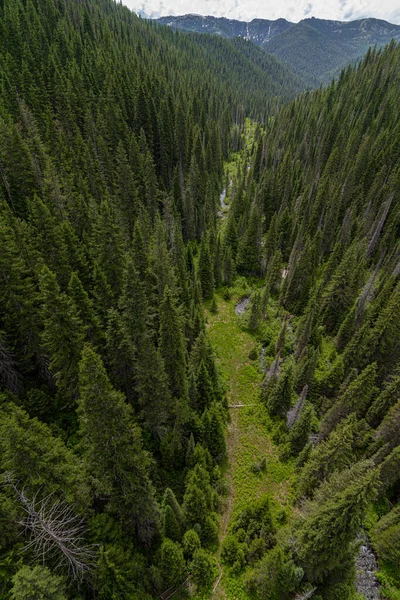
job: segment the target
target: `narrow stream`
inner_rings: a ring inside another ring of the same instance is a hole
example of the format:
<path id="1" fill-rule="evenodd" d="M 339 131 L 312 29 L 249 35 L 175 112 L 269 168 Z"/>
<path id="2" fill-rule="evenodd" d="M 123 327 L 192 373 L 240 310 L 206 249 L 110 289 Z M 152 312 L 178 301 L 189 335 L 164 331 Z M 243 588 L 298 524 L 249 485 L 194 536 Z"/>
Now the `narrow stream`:
<path id="1" fill-rule="evenodd" d="M 240 315 L 244 313 L 250 301 L 250 297 L 247 297 L 238 303 L 235 307 L 235 313 L 238 315 Z"/>
<path id="2" fill-rule="evenodd" d="M 360 548 L 358 556 L 356 558 L 356 589 L 357 593 L 362 594 L 368 600 L 380 600 L 381 596 L 379 583 L 376 578 L 375 573 L 378 569 L 377 561 L 374 553 L 370 545 L 367 536 L 361 532 L 360 537 L 362 544 Z"/>

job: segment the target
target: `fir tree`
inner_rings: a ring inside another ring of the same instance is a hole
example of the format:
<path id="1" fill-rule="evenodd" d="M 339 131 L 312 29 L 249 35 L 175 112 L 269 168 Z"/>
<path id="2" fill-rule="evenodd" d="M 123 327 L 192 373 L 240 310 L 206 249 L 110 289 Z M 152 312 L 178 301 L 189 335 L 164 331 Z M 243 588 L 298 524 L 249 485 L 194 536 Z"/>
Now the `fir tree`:
<path id="1" fill-rule="evenodd" d="M 202 359 L 197 371 L 196 378 L 196 406 L 199 413 L 202 413 L 206 408 L 210 407 L 215 399 L 215 395 L 211 379 L 208 372 L 207 367 Z"/>
<path id="2" fill-rule="evenodd" d="M 134 423 L 132 412 L 123 395 L 112 388 L 101 360 L 90 346 L 85 346 L 79 368 L 79 384 L 80 394 L 78 411 L 80 428 L 80 433 L 83 439 L 84 458 L 89 472 L 96 481 L 95 488 L 97 494 L 107 496 L 109 510 L 120 517 L 123 521 L 137 536 L 142 543 L 149 543 L 158 528 L 158 509 L 154 497 L 154 491 L 149 478 L 150 458 L 143 448 L 140 430 Z"/>
<path id="3" fill-rule="evenodd" d="M 214 275 L 213 271 L 211 258 L 210 254 L 209 243 L 207 239 L 203 237 L 200 249 L 199 266 L 198 272 L 199 278 L 201 285 L 202 294 L 204 299 L 209 299 L 213 297 L 214 287 Z"/>
<path id="4" fill-rule="evenodd" d="M 328 484 L 322 496 L 308 505 L 306 518 L 299 522 L 297 531 L 298 539 L 298 558 L 307 579 L 312 582 L 319 582 L 331 572 L 340 567 L 342 561 L 349 549 L 365 514 L 368 503 L 377 496 L 377 474 L 370 462 L 354 467 L 351 473 L 347 473 Z"/>
<path id="5" fill-rule="evenodd" d="M 188 391 L 188 386 L 186 370 L 186 352 L 182 328 L 182 322 L 172 294 L 167 286 L 160 308 L 160 352 L 163 359 L 171 393 L 173 397 L 177 398 L 186 399 Z"/>
<path id="6" fill-rule="evenodd" d="M 204 446 L 208 448 L 215 461 L 220 462 L 223 460 L 226 454 L 226 447 L 223 423 L 221 415 L 221 411 L 215 403 L 207 409 L 204 412 L 201 419 L 203 442 Z"/>
<path id="7" fill-rule="evenodd" d="M 247 229 L 240 241 L 238 252 L 237 263 L 238 270 L 242 273 L 249 275 L 261 275 L 261 226 L 259 208 L 255 205 L 252 210 Z"/>
<path id="8" fill-rule="evenodd" d="M 275 415 L 284 418 L 291 405 L 293 393 L 293 366 L 292 362 L 288 362 L 285 366 L 275 386 L 269 395 L 267 401 L 267 408 L 271 415 Z"/>
<path id="9" fill-rule="evenodd" d="M 68 402 L 75 402 L 77 395 L 78 363 L 84 339 L 84 328 L 74 304 L 65 294 L 61 292 L 55 276 L 47 267 L 43 267 L 40 276 L 40 283 L 42 307 L 41 312 L 44 328 L 42 334 L 43 346 L 50 355 L 50 368 L 54 374 L 60 394 Z"/>
<path id="10" fill-rule="evenodd" d="M 186 566 L 181 547 L 169 539 L 165 539 L 162 544 L 160 550 L 160 556 L 159 565 L 165 588 L 168 589 L 172 587 L 178 587 L 184 580 L 186 572 Z"/>
<path id="11" fill-rule="evenodd" d="M 291 429 L 289 435 L 289 441 L 291 448 L 292 454 L 299 454 L 308 442 L 311 431 L 314 412 L 312 406 L 308 403 L 304 408 L 300 415 L 300 416 Z"/>

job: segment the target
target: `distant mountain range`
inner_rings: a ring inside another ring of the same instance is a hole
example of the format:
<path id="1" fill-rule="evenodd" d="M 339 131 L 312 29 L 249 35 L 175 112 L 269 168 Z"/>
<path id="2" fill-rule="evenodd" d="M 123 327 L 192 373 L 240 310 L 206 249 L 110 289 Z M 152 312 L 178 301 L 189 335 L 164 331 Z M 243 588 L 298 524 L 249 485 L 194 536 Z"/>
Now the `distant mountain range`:
<path id="1" fill-rule="evenodd" d="M 333 77 L 338 75 L 343 67 L 360 59 L 367 51 L 370 46 L 384 46 L 393 39 L 400 42 L 400 26 L 382 20 L 371 18 L 347 22 L 309 18 L 296 23 L 292 23 L 284 19 L 273 20 L 255 19 L 250 22 L 190 14 L 182 16 L 169 16 L 156 19 L 158 23 L 189 32 L 207 33 L 221 36 L 226 38 L 241 37 L 247 39 L 272 54 L 287 62 L 304 76 L 313 78 L 316 84 L 326 83 Z"/>

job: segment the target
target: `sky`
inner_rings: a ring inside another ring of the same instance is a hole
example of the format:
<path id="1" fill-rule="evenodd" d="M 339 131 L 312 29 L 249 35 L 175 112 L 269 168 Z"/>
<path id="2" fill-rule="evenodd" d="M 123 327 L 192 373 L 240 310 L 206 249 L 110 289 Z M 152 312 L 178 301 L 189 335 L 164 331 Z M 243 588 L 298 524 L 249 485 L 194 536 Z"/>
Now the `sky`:
<path id="1" fill-rule="evenodd" d="M 368 17 L 380 18 L 390 22 L 400 24 L 400 0 L 121 0 L 125 5 L 141 15 L 153 18 L 170 15 L 181 15 L 191 13 L 249 21 L 255 18 L 275 19 L 284 18 L 293 22 L 297 22 L 304 18 L 312 17 L 339 20 L 353 20 Z"/>

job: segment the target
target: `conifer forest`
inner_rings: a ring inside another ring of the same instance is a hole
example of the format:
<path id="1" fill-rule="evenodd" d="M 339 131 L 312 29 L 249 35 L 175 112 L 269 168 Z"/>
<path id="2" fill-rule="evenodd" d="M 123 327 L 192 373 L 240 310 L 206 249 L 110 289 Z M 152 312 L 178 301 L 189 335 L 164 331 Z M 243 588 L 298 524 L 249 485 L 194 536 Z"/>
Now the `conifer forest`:
<path id="1" fill-rule="evenodd" d="M 0 0 L 0 599 L 23 600 L 207 600 L 400 600 L 400 44 L 370 49 L 359 63 L 347 66 L 334 81 L 315 89 L 292 67 L 247 40 L 181 32 L 141 18 L 114 0 Z"/>

